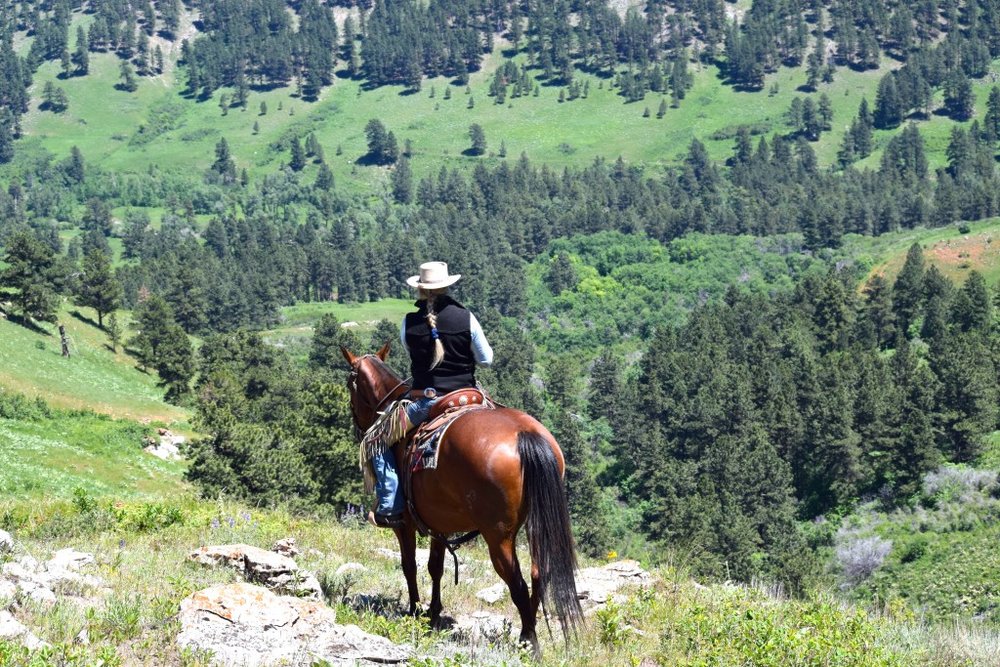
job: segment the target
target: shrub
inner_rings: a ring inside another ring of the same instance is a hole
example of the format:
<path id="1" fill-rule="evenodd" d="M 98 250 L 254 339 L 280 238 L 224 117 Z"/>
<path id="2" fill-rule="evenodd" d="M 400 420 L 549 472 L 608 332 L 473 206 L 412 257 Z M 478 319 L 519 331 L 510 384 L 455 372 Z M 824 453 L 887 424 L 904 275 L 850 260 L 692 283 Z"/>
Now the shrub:
<path id="1" fill-rule="evenodd" d="M 968 503 L 988 497 L 998 489 L 998 475 L 997 471 L 970 468 L 965 466 L 942 466 L 938 470 L 927 473 L 923 481 L 923 492 L 925 497 L 938 503 L 945 502 L 953 502 Z"/>
<path id="2" fill-rule="evenodd" d="M 892 543 L 877 536 L 862 537 L 853 532 L 846 532 L 838 535 L 838 542 L 835 553 L 838 566 L 848 584 L 855 585 L 869 578 L 882 564 L 892 547 Z"/>

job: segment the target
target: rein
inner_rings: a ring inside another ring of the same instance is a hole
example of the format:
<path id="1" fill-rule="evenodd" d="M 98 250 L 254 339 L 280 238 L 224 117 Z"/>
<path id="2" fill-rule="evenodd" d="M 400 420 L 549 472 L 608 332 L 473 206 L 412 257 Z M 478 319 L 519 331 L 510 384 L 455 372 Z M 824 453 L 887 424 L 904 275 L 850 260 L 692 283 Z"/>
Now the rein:
<path id="1" fill-rule="evenodd" d="M 352 396 L 357 398 L 374 414 L 378 414 L 388 401 L 395 397 L 399 389 L 410 385 L 408 379 L 402 379 L 384 396 L 373 404 L 364 393 L 359 391 L 358 382 L 361 363 L 366 358 L 372 359 L 387 370 L 390 374 L 394 375 L 376 355 L 366 354 L 359 358 L 351 367 L 348 382 L 352 390 Z M 360 426 L 358 414 L 352 399 L 351 406 L 352 418 L 354 422 L 355 437 L 360 441 L 361 435 L 365 432 Z"/>

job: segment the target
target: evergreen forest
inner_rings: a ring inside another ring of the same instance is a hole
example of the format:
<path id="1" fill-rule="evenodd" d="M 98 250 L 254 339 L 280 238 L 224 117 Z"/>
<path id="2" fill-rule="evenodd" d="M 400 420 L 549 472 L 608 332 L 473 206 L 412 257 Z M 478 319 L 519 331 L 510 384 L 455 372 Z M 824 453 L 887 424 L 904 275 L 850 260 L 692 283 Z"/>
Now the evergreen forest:
<path id="1" fill-rule="evenodd" d="M 1000 0 L 655 0 L 615 2 L 604 0 L 24 0 L 0 5 L 0 308 L 8 324 L 37 334 L 73 317 L 190 423 L 185 479 L 202 495 L 308 515 L 339 516 L 365 503 L 340 346 L 365 354 L 393 342 L 389 365 L 408 376 L 408 359 L 399 346 L 399 321 L 413 295 L 404 280 L 431 258 L 464 275 L 454 296 L 476 313 L 496 353 L 496 363 L 476 374 L 497 400 L 540 417 L 564 448 L 568 497 L 578 551 L 596 559 L 615 552 L 656 564 L 680 558 L 697 578 L 775 583 L 793 597 L 837 587 L 865 603 L 898 595 L 937 620 L 978 618 L 1000 624 L 1000 596 L 990 592 L 958 609 L 906 585 L 906 569 L 939 539 L 897 529 L 905 552 L 879 553 L 875 538 L 852 538 L 862 517 L 963 509 L 962 483 L 984 494 L 968 524 L 939 532 L 971 535 L 995 522 L 1000 435 Z M 311 312 L 302 339 L 278 335 L 298 307 Z M 359 326 L 342 315 L 360 304 L 380 313 Z M 991 484 L 961 480 L 980 470 L 992 471 Z M 32 380 L 17 381 L 2 389 L 30 393 Z"/>

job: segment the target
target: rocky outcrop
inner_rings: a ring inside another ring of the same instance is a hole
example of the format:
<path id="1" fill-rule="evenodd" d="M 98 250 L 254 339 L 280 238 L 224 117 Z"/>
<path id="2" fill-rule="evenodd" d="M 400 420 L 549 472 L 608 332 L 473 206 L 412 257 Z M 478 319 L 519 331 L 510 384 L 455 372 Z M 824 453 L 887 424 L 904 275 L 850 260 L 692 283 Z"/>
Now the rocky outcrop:
<path id="1" fill-rule="evenodd" d="M 622 588 L 628 586 L 648 587 L 652 585 L 654 581 L 652 575 L 641 568 L 636 561 L 624 560 L 612 562 L 600 567 L 593 567 L 580 570 L 576 576 L 576 584 L 578 596 L 585 611 L 602 605 L 609 601 Z"/>
<path id="2" fill-rule="evenodd" d="M 12 552 L 14 549 L 15 545 L 13 537 L 7 532 L 0 529 L 0 555 Z"/>
<path id="3" fill-rule="evenodd" d="M 181 603 L 179 618 L 182 630 L 177 639 L 179 646 L 211 651 L 215 665 L 249 667 L 276 664 L 303 666 L 325 661 L 332 665 L 392 664 L 407 661 L 411 654 L 409 648 L 396 645 L 384 638 L 366 633 L 354 625 L 337 625 L 335 611 L 320 603 L 288 596 L 279 596 L 265 588 L 245 583 L 219 585 L 194 593 Z"/>
<path id="4" fill-rule="evenodd" d="M 92 575 L 80 572 L 85 567 L 94 563 L 93 555 L 71 549 L 64 549 L 55 553 L 49 561 L 40 562 L 29 556 L 24 556 L 17 560 L 3 564 L 0 570 L 0 582 L 0 597 L 15 597 L 3 595 L 13 586 L 15 595 L 41 604 L 52 605 L 58 600 L 57 594 L 63 598 L 76 600 L 85 603 L 93 602 L 90 594 L 102 592 L 103 581 Z"/>
<path id="5" fill-rule="evenodd" d="M 150 437 L 144 438 L 145 447 L 144 451 L 163 460 L 179 460 L 182 458 L 180 447 L 187 441 L 184 436 L 176 435 L 164 428 L 159 428 L 157 438 Z"/>
<path id="6" fill-rule="evenodd" d="M 261 584 L 272 590 L 297 596 L 318 599 L 322 597 L 322 589 L 316 577 L 308 571 L 299 569 L 293 558 L 274 552 L 244 544 L 232 544 L 232 545 L 204 546 L 190 553 L 188 559 L 194 562 L 211 567 L 222 566 L 230 567 L 238 571 L 249 581 Z"/>
<path id="7" fill-rule="evenodd" d="M 102 595 L 107 592 L 101 579 L 80 571 L 95 563 L 94 555 L 70 549 L 58 550 L 48 561 L 39 561 L 27 555 L 3 564 L 0 568 L 0 640 L 17 642 L 32 650 L 47 647 L 46 643 L 41 640 L 15 617 L 16 606 L 28 602 L 49 607 L 59 601 L 70 601 L 90 608 L 100 604 Z M 9 544 L 8 553 L 13 552 L 14 542 L 8 533 L 1 533 L 0 538 L 0 552 L 3 544 Z"/>
<path id="8" fill-rule="evenodd" d="M 22 644 L 29 649 L 34 650 L 48 645 L 30 632 L 28 628 L 15 619 L 13 615 L 8 611 L 4 610 L 0 610 L 0 640 L 9 641 L 14 641 Z"/>

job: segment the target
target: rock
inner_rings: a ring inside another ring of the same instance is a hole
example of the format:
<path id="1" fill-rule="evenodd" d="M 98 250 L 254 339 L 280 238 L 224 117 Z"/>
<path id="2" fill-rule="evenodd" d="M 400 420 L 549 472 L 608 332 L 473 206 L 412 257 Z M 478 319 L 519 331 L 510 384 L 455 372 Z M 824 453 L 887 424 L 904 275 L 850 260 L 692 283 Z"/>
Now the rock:
<path id="1" fill-rule="evenodd" d="M 79 552 L 71 548 L 67 548 L 56 552 L 54 555 L 46 564 L 47 569 L 51 570 L 56 569 L 60 569 L 77 572 L 81 567 L 95 563 L 95 558 L 91 553 Z"/>
<path id="2" fill-rule="evenodd" d="M 13 583 L 5 579 L 0 579 L 0 609 L 4 608 L 8 604 L 14 601 L 16 593 L 16 588 Z"/>
<path id="3" fill-rule="evenodd" d="M 476 593 L 477 598 L 489 604 L 495 604 L 504 598 L 508 591 L 507 586 L 503 583 L 499 583 L 481 590 Z"/>
<path id="4" fill-rule="evenodd" d="M 605 604 L 622 586 L 635 585 L 644 587 L 652 585 L 653 579 L 651 575 L 640 567 L 636 561 L 624 560 L 613 562 L 601 567 L 586 568 L 578 572 L 576 576 L 576 583 L 578 596 L 582 602 L 589 602 L 591 606 Z"/>
<path id="5" fill-rule="evenodd" d="M 43 564 L 28 556 L 22 558 L 17 561 L 4 564 L 0 571 L 15 588 L 19 595 L 45 605 L 55 604 L 57 600 L 56 592 L 70 591 L 69 597 L 86 600 L 82 595 L 83 588 L 99 590 L 104 583 L 96 577 L 78 572 L 82 567 L 94 563 L 94 555 L 70 549 L 63 549 L 55 554 L 53 558 Z"/>
<path id="6" fill-rule="evenodd" d="M 476 643 L 484 641 L 488 643 L 497 643 L 504 638 L 514 634 L 513 624 L 506 617 L 488 612 L 477 612 L 467 616 L 461 616 L 457 619 L 453 629 L 458 638 L 468 643 Z"/>
<path id="7" fill-rule="evenodd" d="M 12 552 L 14 549 L 15 543 L 13 538 L 7 531 L 0 530 L 0 555 Z"/>
<path id="8" fill-rule="evenodd" d="M 335 573 L 338 576 L 342 576 L 349 573 L 367 571 L 368 568 L 359 563 L 351 562 L 340 565 Z"/>
<path id="9" fill-rule="evenodd" d="M 85 626 L 76 636 L 73 641 L 74 645 L 75 644 L 86 646 L 90 645 L 89 633 L 87 628 Z"/>
<path id="10" fill-rule="evenodd" d="M 200 564 L 214 567 L 219 565 L 231 567 L 239 571 L 250 581 L 260 583 L 271 589 L 303 597 L 320 598 L 323 594 L 318 580 L 308 571 L 300 570 L 294 560 L 281 554 L 244 544 L 200 547 L 189 555 L 189 559 Z"/>
<path id="11" fill-rule="evenodd" d="M 288 557 L 293 558 L 298 555 L 300 552 L 296 545 L 296 541 L 294 537 L 289 537 L 276 541 L 271 550 L 272 551 Z"/>
<path id="12" fill-rule="evenodd" d="M 0 610 L 0 640 L 17 641 L 29 649 L 34 650 L 48 646 L 48 644 L 42 641 L 32 633 L 30 632 L 28 628 L 15 619 L 13 615 L 9 612 L 4 610 Z"/>
<path id="13" fill-rule="evenodd" d="M 146 452 L 163 460 L 180 460 L 182 457 L 180 450 L 180 446 L 186 442 L 186 437 L 173 434 L 170 430 L 160 427 L 157 431 L 159 437 L 158 440 L 153 438 L 144 438 L 144 442 L 148 445 L 144 449 Z"/>
<path id="14" fill-rule="evenodd" d="M 402 663 L 410 657 L 410 649 L 393 644 L 385 638 L 365 633 L 355 626 L 337 625 L 335 611 L 323 604 L 275 594 L 262 587 L 244 583 L 216 585 L 193 594 L 181 602 L 179 618 L 182 629 L 176 640 L 180 646 L 212 651 L 214 665 L 254 667 L 279 663 L 303 667 L 323 660 L 333 665 Z"/>

